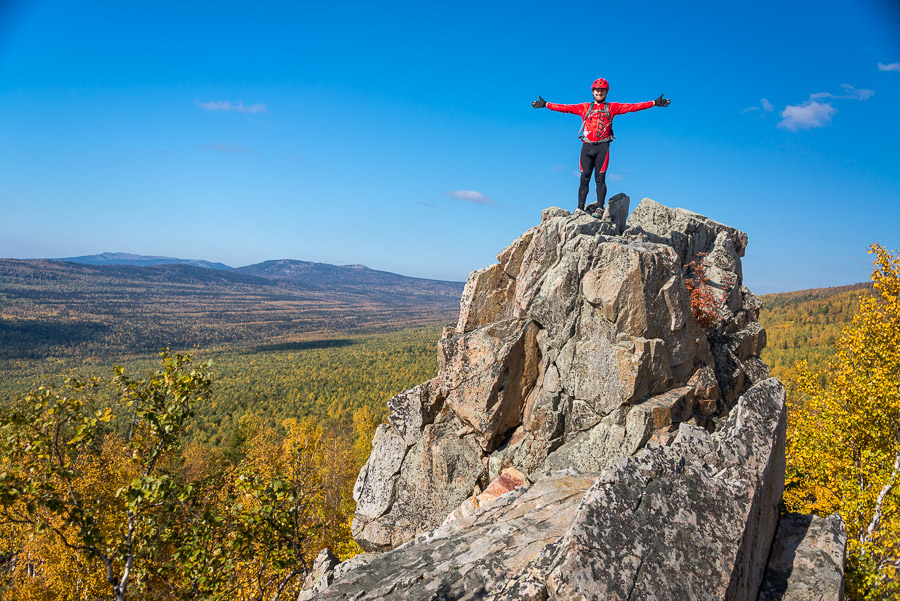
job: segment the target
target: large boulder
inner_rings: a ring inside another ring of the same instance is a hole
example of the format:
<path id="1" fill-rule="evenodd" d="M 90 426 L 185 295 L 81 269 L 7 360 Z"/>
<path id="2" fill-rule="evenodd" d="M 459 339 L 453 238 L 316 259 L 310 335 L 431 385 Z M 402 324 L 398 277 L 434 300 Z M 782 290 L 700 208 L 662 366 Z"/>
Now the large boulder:
<path id="1" fill-rule="evenodd" d="M 630 199 L 619 194 L 611 200 L 603 220 L 553 207 L 542 212 L 541 221 L 498 254 L 498 263 L 472 273 L 462 296 L 457 326 L 446 329 L 439 344 L 437 377 L 390 399 L 388 423 L 377 430 L 370 459 L 360 473 L 355 492 L 357 508 L 352 531 L 360 545 L 368 551 L 387 551 L 439 526 L 467 501 L 470 509 L 490 483 L 511 469 L 532 481 L 551 471 L 565 469 L 599 473 L 624 457 L 636 455 L 649 444 L 673 445 L 683 424 L 712 432 L 722 427 L 739 396 L 769 375 L 759 356 L 767 337 L 758 322 L 759 301 L 741 284 L 741 259 L 748 240 L 745 233 L 682 209 L 670 209 L 645 198 L 625 224 Z M 716 324 L 706 330 L 696 321 L 686 283 L 701 260 L 718 304 Z"/>
<path id="2" fill-rule="evenodd" d="M 810 515 L 791 513 L 781 518 L 773 545 L 758 601 L 839 601 L 843 600 L 844 576 L 844 565 L 847 541 L 847 535 L 843 520 L 839 514 L 834 514 L 826 518 Z"/>

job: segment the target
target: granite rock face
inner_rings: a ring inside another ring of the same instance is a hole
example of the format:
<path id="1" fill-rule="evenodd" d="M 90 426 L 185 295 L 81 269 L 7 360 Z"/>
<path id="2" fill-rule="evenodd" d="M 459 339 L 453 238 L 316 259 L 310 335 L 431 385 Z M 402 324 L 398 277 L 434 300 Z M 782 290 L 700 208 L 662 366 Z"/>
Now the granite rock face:
<path id="1" fill-rule="evenodd" d="M 530 478 L 555 468 L 599 472 L 619 458 L 638 452 L 649 440 L 670 444 L 680 423 L 714 428 L 741 393 L 769 374 L 757 357 L 765 344 L 765 333 L 757 321 L 759 303 L 741 283 L 740 258 L 748 241 L 745 233 L 681 209 L 670 209 L 645 198 L 626 222 L 630 200 L 624 194 L 611 198 L 603 220 L 554 208 L 544 210 L 540 224 L 524 233 L 498 255 L 498 263 L 471 273 L 462 296 L 459 321 L 439 342 L 439 376 L 390 400 L 390 433 L 379 429 L 370 461 L 362 471 L 356 489 L 357 512 L 353 532 L 359 543 L 369 551 L 385 551 L 436 527 L 467 498 L 476 496 L 506 468 L 513 468 Z M 721 318 L 709 332 L 704 331 L 693 316 L 684 280 L 692 261 L 705 260 Z"/>
<path id="2" fill-rule="evenodd" d="M 445 328 L 438 348 L 438 376 L 389 400 L 390 422 L 377 430 L 370 459 L 360 473 L 353 495 L 357 503 L 352 535 L 368 553 L 356 563 L 333 568 L 334 583 L 317 594 L 321 599 L 756 599 L 776 528 L 784 478 L 784 390 L 759 357 L 767 339 L 758 319 L 760 303 L 742 283 L 741 259 L 748 241 L 744 233 L 696 214 L 644 199 L 627 220 L 629 197 L 616 195 L 601 219 L 556 208 L 545 209 L 540 222 L 498 254 L 498 263 L 472 273 L 463 292 L 458 324 Z M 707 275 L 706 291 L 715 301 L 715 323 L 705 329 L 698 324 L 684 280 L 699 270 Z"/>
<path id="3" fill-rule="evenodd" d="M 374 559 L 363 568 L 350 571 L 317 597 L 321 599 L 557 599 L 561 600 L 692 599 L 755 600 L 776 525 L 784 471 L 784 389 L 776 379 L 758 383 L 740 399 L 719 432 L 714 433 L 683 423 L 671 447 L 651 444 L 634 456 L 624 457 L 601 473 L 564 470 L 547 473 L 529 487 L 518 487 L 473 511 Z"/>

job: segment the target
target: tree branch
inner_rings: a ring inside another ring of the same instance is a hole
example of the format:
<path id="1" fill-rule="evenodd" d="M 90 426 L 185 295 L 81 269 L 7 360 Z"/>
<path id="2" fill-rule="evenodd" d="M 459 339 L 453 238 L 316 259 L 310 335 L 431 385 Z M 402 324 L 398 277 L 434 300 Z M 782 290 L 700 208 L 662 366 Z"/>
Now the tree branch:
<path id="1" fill-rule="evenodd" d="M 867 551 L 866 546 L 871 540 L 880 523 L 882 516 L 882 511 L 884 500 L 891 491 L 895 485 L 895 481 L 900 471 L 900 450 L 897 451 L 891 475 L 887 482 L 880 492 L 877 499 L 875 507 L 875 511 L 864 536 L 861 542 L 863 546 L 861 555 L 864 557 Z"/>

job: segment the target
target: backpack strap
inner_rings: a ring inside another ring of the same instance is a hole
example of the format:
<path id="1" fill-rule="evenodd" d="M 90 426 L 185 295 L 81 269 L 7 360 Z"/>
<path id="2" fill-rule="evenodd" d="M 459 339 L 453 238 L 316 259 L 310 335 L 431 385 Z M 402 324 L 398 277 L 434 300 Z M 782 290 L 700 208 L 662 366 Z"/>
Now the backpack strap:
<path id="1" fill-rule="evenodd" d="M 609 103 L 604 103 L 602 111 L 605 115 L 610 127 L 609 133 L 609 137 L 607 140 L 611 142 L 614 138 L 612 122 L 612 118 L 609 109 Z"/>

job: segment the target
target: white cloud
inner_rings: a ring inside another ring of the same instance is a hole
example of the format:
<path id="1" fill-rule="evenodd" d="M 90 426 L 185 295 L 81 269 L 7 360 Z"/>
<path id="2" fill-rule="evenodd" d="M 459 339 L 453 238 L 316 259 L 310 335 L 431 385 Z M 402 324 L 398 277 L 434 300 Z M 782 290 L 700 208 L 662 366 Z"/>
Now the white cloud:
<path id="1" fill-rule="evenodd" d="M 844 94 L 835 94 L 828 92 L 821 92 L 810 94 L 807 100 L 797 105 L 787 105 L 781 113 L 782 120 L 776 125 L 781 128 L 793 131 L 823 127 L 830 125 L 833 117 L 838 111 L 828 100 L 836 99 L 843 100 L 853 100 L 866 101 L 874 95 L 875 91 L 867 89 L 858 89 L 849 84 L 842 84 Z"/>
<path id="2" fill-rule="evenodd" d="M 886 64 L 879 62 L 878 65 L 878 69 L 881 71 L 895 71 L 900 72 L 900 62 L 895 62 L 890 64 Z"/>
<path id="3" fill-rule="evenodd" d="M 416 201 L 416 203 L 415 204 L 424 206 L 432 208 L 438 208 L 434 205 L 423 201 Z"/>
<path id="4" fill-rule="evenodd" d="M 801 129 L 808 129 L 824 127 L 830 124 L 833 116 L 837 111 L 833 106 L 827 103 L 820 103 L 813 100 L 809 100 L 800 105 L 788 105 L 781 113 L 782 120 L 776 126 L 793 131 Z"/>
<path id="5" fill-rule="evenodd" d="M 218 144 L 206 145 L 200 145 L 200 148 L 215 150 L 226 152 L 235 153 L 258 154 L 256 150 L 242 146 L 243 145 L 229 145 L 222 143 L 216 143 Z"/>
<path id="6" fill-rule="evenodd" d="M 266 103 L 257 103 L 245 106 L 242 101 L 235 102 L 229 101 L 219 101 L 201 102 L 197 99 L 196 103 L 199 108 L 208 111 L 235 112 L 248 113 L 254 114 L 267 112 Z"/>
<path id="7" fill-rule="evenodd" d="M 472 190 L 459 190 L 457 191 L 449 191 L 447 194 L 452 197 L 463 201 L 478 204 L 489 204 L 493 203 L 493 200 L 480 192 Z"/>
<path id="8" fill-rule="evenodd" d="M 624 178 L 622 175 L 614 173 L 608 173 L 607 175 L 607 179 L 612 182 L 620 182 L 624 180 Z"/>

